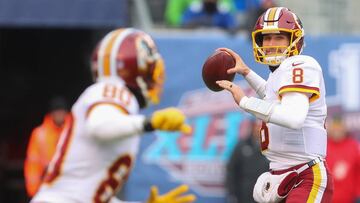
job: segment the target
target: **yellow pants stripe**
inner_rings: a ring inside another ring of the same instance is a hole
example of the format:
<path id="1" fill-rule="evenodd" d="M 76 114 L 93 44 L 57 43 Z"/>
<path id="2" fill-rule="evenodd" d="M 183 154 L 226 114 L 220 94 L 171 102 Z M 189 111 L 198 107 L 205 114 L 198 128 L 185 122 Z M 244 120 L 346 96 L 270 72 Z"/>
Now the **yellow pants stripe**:
<path id="1" fill-rule="evenodd" d="M 320 189 L 322 177 L 319 163 L 312 167 L 312 169 L 314 176 L 313 185 L 310 194 L 308 198 L 307 203 L 315 203 L 316 198 L 319 192 L 319 187 Z"/>

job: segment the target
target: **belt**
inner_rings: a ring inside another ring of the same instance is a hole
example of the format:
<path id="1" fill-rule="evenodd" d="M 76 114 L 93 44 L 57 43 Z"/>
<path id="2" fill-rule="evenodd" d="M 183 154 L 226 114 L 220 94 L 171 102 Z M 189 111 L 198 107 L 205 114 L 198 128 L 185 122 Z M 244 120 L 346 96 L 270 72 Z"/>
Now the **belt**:
<path id="1" fill-rule="evenodd" d="M 318 163 L 322 162 L 323 160 L 320 158 L 316 158 L 304 164 L 301 164 L 287 169 L 275 171 L 271 170 L 270 172 L 275 175 L 279 175 L 285 173 L 289 171 L 295 171 L 299 174 L 309 168 L 310 168 Z"/>
<path id="2" fill-rule="evenodd" d="M 322 162 L 323 161 L 319 158 L 315 158 L 317 159 L 314 159 L 310 161 L 295 171 L 299 172 L 297 173 L 299 174 L 305 170 L 309 168 L 310 168 L 318 163 Z"/>

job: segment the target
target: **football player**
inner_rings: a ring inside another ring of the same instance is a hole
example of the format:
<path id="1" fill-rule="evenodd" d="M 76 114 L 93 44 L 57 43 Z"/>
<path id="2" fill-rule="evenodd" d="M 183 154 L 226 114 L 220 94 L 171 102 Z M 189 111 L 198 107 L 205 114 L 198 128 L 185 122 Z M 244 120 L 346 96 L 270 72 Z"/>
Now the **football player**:
<path id="1" fill-rule="evenodd" d="M 252 36 L 254 57 L 257 62 L 268 65 L 271 72 L 266 81 L 250 69 L 238 54 L 228 48 L 220 48 L 231 54 L 236 61 L 235 67 L 229 69 L 227 73 L 240 73 L 257 93 L 259 98 L 247 97 L 240 87 L 229 81 L 217 81 L 218 85 L 231 92 L 236 103 L 244 110 L 252 114 L 263 121 L 260 138 L 262 152 L 270 162 L 270 171 L 263 174 L 259 177 L 253 191 L 253 198 L 259 202 L 331 202 L 333 183 L 324 159 L 326 155 L 327 133 L 324 124 L 327 113 L 327 108 L 325 100 L 325 86 L 321 66 L 312 56 L 300 55 L 304 47 L 304 30 L 301 22 L 295 13 L 284 7 L 274 7 L 268 9 L 257 20 Z"/>
<path id="2" fill-rule="evenodd" d="M 155 104 L 159 102 L 165 75 L 163 61 L 152 38 L 148 34 L 136 29 L 128 28 L 114 30 L 106 35 L 100 42 L 94 52 L 92 62 L 92 71 L 96 82 L 84 91 L 73 106 L 71 112 L 71 121 L 66 127 L 61 136 L 57 150 L 49 166 L 42 186 L 31 202 L 36 203 L 109 203 L 122 202 L 114 196 L 121 189 L 134 165 L 141 134 L 155 130 L 180 131 L 186 134 L 191 131 L 191 127 L 185 123 L 186 116 L 179 110 L 175 108 L 168 108 L 153 112 L 151 117 L 147 118 L 139 113 L 139 109 L 144 108 L 151 103 Z M 159 195 L 156 187 L 152 188 L 147 203 L 189 203 L 195 201 L 195 196 L 187 193 L 188 188 L 185 184 L 163 195 Z"/>

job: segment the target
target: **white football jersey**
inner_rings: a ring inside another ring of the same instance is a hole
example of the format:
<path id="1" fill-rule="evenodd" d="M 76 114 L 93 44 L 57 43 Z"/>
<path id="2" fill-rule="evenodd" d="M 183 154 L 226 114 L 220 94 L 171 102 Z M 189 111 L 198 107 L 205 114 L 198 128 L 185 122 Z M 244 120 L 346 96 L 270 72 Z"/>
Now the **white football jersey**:
<path id="1" fill-rule="evenodd" d="M 138 150 L 139 136 L 134 136 L 108 142 L 95 139 L 84 133 L 84 127 L 87 116 L 94 106 L 104 103 L 111 104 L 119 108 L 120 110 L 129 114 L 137 114 L 139 110 L 139 106 L 135 97 L 125 86 L 121 81 L 108 81 L 98 82 L 87 88 L 79 98 L 72 108 L 72 122 L 66 128 L 61 136 L 57 150 L 49 166 L 44 182 L 32 202 L 71 203 L 103 203 L 108 202 L 113 195 L 120 189 L 126 180 L 135 162 L 135 158 Z"/>
<path id="2" fill-rule="evenodd" d="M 283 169 L 307 162 L 317 157 L 325 158 L 327 141 L 327 134 L 324 126 L 327 113 L 327 108 L 325 98 L 325 86 L 321 67 L 315 59 L 309 56 L 299 55 L 290 57 L 283 61 L 279 67 L 275 71 L 270 74 L 266 84 L 266 95 L 264 100 L 275 102 L 280 102 L 282 94 L 289 92 L 300 92 L 308 94 L 310 103 L 308 113 L 304 123 L 301 129 L 296 130 L 269 123 L 263 123 L 261 130 L 261 145 L 263 154 L 270 160 L 270 169 Z"/>

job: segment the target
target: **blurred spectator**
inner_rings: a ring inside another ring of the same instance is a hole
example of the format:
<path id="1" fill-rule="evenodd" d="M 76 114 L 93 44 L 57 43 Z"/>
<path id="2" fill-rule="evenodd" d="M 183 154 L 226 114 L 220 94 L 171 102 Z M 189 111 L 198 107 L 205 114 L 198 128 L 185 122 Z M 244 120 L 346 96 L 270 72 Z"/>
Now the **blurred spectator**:
<path id="1" fill-rule="evenodd" d="M 32 132 L 28 145 L 24 168 L 24 172 L 26 188 L 28 195 L 31 197 L 37 192 L 42 181 L 43 176 L 50 161 L 55 151 L 58 140 L 63 127 L 66 121 L 68 123 L 68 107 L 67 103 L 64 98 L 60 97 L 55 97 L 50 101 L 49 108 L 49 113 L 46 114 L 43 121 L 41 125 L 35 128 Z"/>
<path id="2" fill-rule="evenodd" d="M 237 143 L 227 165 L 226 177 L 227 203 L 241 203 L 245 202 L 247 203 L 254 202 L 253 195 L 253 188 L 259 175 L 268 170 L 269 164 L 265 157 L 262 154 L 260 150 L 259 137 L 260 123 L 255 120 L 249 120 L 248 126 L 242 126 L 242 129 L 248 129 L 249 131 L 246 137 L 242 140 Z"/>
<path id="3" fill-rule="evenodd" d="M 258 16 L 259 16 L 269 8 L 274 7 L 275 7 L 275 3 L 271 0 L 234 0 L 234 2 L 236 10 L 236 19 L 239 25 L 239 28 L 247 31 L 251 31 L 256 22 Z"/>
<path id="4" fill-rule="evenodd" d="M 167 0 L 167 2 L 165 12 L 165 18 L 167 25 L 171 26 L 172 27 L 180 27 L 183 13 L 189 6 L 190 4 L 193 0 Z"/>
<path id="5" fill-rule="evenodd" d="M 184 12 L 182 19 L 181 25 L 186 28 L 207 27 L 216 27 L 229 30 L 235 30 L 237 26 L 234 10 L 232 8 L 232 3 L 218 0 L 202 0 L 200 1 L 193 1 L 189 6 Z"/>
<path id="6" fill-rule="evenodd" d="M 341 116 L 337 115 L 328 120 L 328 136 L 327 155 L 326 159 L 334 178 L 334 186 L 333 203 L 349 203 L 360 202 L 360 157 L 359 144 L 356 140 L 349 136 Z"/>

